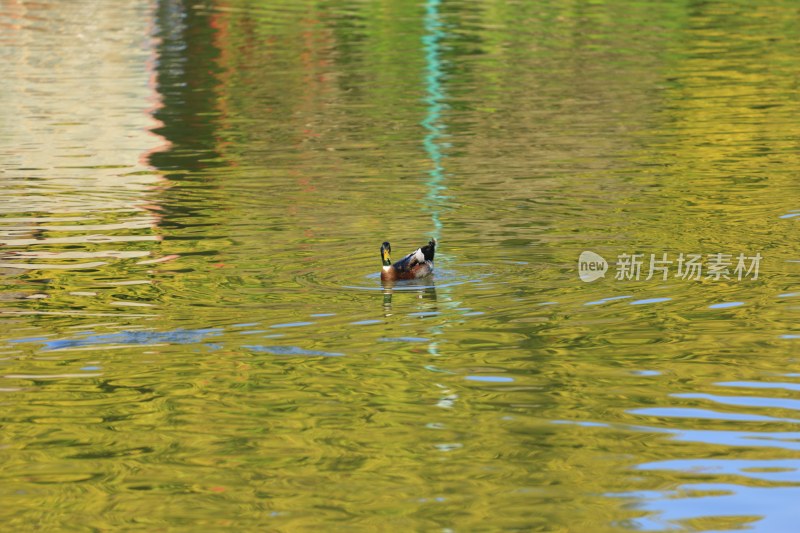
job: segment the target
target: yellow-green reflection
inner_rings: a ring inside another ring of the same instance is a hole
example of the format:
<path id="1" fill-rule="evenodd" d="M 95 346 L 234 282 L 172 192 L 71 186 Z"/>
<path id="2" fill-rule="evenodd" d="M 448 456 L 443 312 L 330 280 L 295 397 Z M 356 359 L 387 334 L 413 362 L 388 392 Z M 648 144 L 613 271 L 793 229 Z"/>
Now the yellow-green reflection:
<path id="1" fill-rule="evenodd" d="M 89 20 L 90 3 L 20 4 L 0 33 L 9 61 L 0 63 L 7 122 L 0 149 L 14 158 L 2 171 L 8 193 L 1 201 L 0 396 L 6 407 L 0 420 L 1 520 L 15 529 L 147 529 L 586 530 L 681 527 L 716 531 L 753 524 L 778 530 L 789 528 L 798 477 L 796 352 L 798 307 L 796 234 L 797 190 L 796 8 L 789 2 L 724 3 L 580 2 L 185 2 L 134 2 L 96 16 L 96 32 L 59 33 L 61 20 Z M 576 258 L 587 249 L 612 260 L 621 253 L 759 253 L 764 257 L 758 281 L 579 280 Z M 433 233 L 441 240 L 434 279 L 382 287 L 377 250 L 383 239 L 409 251 Z"/>

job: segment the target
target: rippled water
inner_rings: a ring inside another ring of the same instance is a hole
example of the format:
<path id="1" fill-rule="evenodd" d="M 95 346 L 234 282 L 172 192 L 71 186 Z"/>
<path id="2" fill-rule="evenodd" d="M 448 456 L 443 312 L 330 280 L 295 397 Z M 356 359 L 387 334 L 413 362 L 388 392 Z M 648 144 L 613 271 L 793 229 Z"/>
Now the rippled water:
<path id="1" fill-rule="evenodd" d="M 3 4 L 0 21 L 0 182 L 0 428 L 0 520 L 15 530 L 185 529 L 542 530 L 794 530 L 800 493 L 800 334 L 798 148 L 797 8 L 790 1 L 738 2 L 281 2 L 138 0 L 127 2 L 13 2 Z M 434 278 L 382 287 L 378 246 L 388 238 L 396 252 L 410 252 L 433 235 L 440 241 Z M 605 277 L 587 284 L 579 279 L 578 256 L 592 250 L 610 263 Z M 706 269 L 698 280 L 677 277 L 678 255 L 702 254 Z M 625 254 L 643 254 L 640 279 L 616 279 Z M 707 275 L 712 254 L 729 254 L 728 279 Z M 734 271 L 739 257 L 760 257 L 758 276 Z M 673 261 L 648 279 L 651 257 Z"/>

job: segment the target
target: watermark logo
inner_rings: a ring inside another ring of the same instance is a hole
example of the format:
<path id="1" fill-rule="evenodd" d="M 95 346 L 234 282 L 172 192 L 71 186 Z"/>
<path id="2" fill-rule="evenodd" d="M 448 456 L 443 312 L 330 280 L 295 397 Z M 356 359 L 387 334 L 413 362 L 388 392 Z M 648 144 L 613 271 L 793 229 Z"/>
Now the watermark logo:
<path id="1" fill-rule="evenodd" d="M 668 253 L 654 254 L 635 253 L 631 254 L 624 253 L 617 256 L 614 279 L 618 280 L 635 281 L 656 279 L 666 281 L 672 273 L 674 278 L 685 280 L 708 280 L 712 281 L 733 280 L 741 281 L 747 278 L 758 280 L 760 262 L 763 257 L 758 252 L 754 255 L 718 253 L 710 254 L 691 253 L 687 254 L 681 253 L 676 257 L 670 257 Z M 595 252 L 585 251 L 579 255 L 579 278 L 585 282 L 591 282 L 603 277 L 608 269 L 608 263 Z"/>
<path id="2" fill-rule="evenodd" d="M 580 254 L 578 263 L 580 279 L 585 282 L 591 282 L 605 276 L 608 269 L 608 264 L 602 256 L 590 251 L 585 251 Z"/>

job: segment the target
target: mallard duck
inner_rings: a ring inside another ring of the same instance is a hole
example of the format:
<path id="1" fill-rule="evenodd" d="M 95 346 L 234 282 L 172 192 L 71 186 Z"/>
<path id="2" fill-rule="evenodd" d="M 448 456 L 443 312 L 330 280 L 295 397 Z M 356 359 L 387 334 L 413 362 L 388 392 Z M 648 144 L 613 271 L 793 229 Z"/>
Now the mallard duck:
<path id="1" fill-rule="evenodd" d="M 415 279 L 424 277 L 430 275 L 433 271 L 433 262 L 437 240 L 432 238 L 428 244 L 407 255 L 393 265 L 390 258 L 391 248 L 390 242 L 384 242 L 381 246 L 381 254 L 383 266 L 381 277 L 381 281 L 392 281 L 400 279 Z"/>

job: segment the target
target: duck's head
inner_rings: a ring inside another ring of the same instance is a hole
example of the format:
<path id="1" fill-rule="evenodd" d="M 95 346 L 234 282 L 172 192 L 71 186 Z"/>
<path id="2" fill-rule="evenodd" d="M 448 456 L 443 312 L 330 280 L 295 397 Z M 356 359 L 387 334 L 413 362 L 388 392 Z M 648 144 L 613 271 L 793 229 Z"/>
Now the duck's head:
<path id="1" fill-rule="evenodd" d="M 388 241 L 382 243 L 381 248 L 381 252 L 382 262 L 384 266 L 391 266 L 391 261 L 390 257 L 391 249 L 390 243 Z"/>

